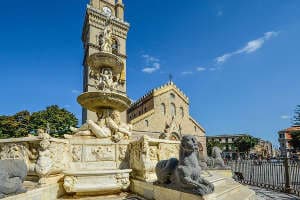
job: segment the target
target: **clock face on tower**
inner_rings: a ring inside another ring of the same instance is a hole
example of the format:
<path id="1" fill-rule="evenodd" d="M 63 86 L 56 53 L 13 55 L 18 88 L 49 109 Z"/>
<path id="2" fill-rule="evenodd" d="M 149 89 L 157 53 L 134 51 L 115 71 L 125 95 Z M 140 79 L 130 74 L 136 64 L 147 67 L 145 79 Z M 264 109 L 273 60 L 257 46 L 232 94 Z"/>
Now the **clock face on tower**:
<path id="1" fill-rule="evenodd" d="M 110 8 L 105 6 L 104 8 L 103 6 L 103 11 L 106 15 L 111 16 L 112 12 L 112 10 Z"/>

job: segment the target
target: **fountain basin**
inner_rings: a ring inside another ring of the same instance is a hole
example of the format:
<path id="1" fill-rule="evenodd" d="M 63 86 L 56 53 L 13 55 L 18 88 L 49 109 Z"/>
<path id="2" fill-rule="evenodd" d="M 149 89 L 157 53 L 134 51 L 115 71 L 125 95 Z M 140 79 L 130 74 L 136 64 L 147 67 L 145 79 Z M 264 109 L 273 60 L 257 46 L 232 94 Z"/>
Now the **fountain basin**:
<path id="1" fill-rule="evenodd" d="M 94 112 L 98 112 L 104 109 L 113 109 L 122 112 L 129 108 L 129 107 L 131 103 L 130 99 L 126 96 L 116 92 L 108 92 L 100 91 L 98 92 L 86 92 L 81 94 L 77 99 L 78 103 L 83 107 L 89 110 Z"/>
<path id="2" fill-rule="evenodd" d="M 120 170 L 116 169 L 114 170 L 84 170 L 64 171 L 65 176 L 64 181 L 64 187 L 67 193 L 76 193 L 76 195 L 84 195 L 103 194 L 110 193 L 108 194 L 117 193 L 122 191 L 126 191 L 129 187 L 130 183 L 129 178 L 129 173 L 133 170 L 129 169 Z"/>

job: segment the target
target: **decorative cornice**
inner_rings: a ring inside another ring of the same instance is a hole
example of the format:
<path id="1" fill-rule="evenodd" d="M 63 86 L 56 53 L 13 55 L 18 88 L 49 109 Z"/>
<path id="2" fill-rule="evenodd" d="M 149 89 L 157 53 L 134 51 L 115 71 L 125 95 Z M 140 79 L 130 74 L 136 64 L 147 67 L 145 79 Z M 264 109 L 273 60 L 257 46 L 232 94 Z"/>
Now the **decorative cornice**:
<path id="1" fill-rule="evenodd" d="M 130 108 L 136 107 L 137 105 L 141 103 L 147 99 L 149 98 L 147 97 L 154 96 L 152 97 L 158 96 L 162 94 L 171 90 L 175 91 L 177 95 L 181 97 L 188 105 L 189 103 L 189 98 L 185 95 L 183 91 L 176 86 L 172 81 L 169 81 L 169 82 L 159 87 L 153 89 L 149 92 L 147 93 L 135 102 L 132 104 Z"/>
<path id="2" fill-rule="evenodd" d="M 107 20 L 107 15 L 106 15 L 101 11 L 98 9 L 92 7 L 88 4 L 87 6 L 85 19 L 84 22 L 82 34 L 82 40 L 85 41 L 85 37 L 87 29 L 87 27 L 91 26 L 95 27 L 99 29 L 104 29 L 106 18 Z M 116 17 L 112 16 L 111 20 L 113 27 L 112 26 L 113 31 L 113 35 L 117 36 L 124 39 L 127 39 L 127 35 L 130 25 L 129 23 L 122 20 Z"/>
<path id="3" fill-rule="evenodd" d="M 85 49 L 86 48 L 88 47 L 93 48 L 97 50 L 101 51 L 101 46 L 100 45 L 96 45 L 92 43 L 87 43 L 89 44 L 85 45 Z M 127 56 L 123 54 L 117 53 L 119 54 L 114 54 L 117 56 L 122 58 L 127 59 Z"/>

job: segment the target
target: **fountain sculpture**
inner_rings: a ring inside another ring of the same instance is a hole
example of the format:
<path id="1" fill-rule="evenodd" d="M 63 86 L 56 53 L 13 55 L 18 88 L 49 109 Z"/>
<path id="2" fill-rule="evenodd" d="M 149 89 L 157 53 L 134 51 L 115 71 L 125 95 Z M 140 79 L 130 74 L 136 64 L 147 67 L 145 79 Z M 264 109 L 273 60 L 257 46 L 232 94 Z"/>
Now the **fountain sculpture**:
<path id="1" fill-rule="evenodd" d="M 128 166 L 126 159 L 127 146 L 131 135 L 131 126 L 125 123 L 121 122 L 120 113 L 126 110 L 130 106 L 131 102 L 125 93 L 121 92 L 119 89 L 123 83 L 120 80 L 121 73 L 124 67 L 124 63 L 116 55 L 112 54 L 112 31 L 110 18 L 107 18 L 101 41 L 101 52 L 93 54 L 87 58 L 87 62 L 90 68 L 89 76 L 94 81 L 88 85 L 95 88 L 96 92 L 85 92 L 80 95 L 77 100 L 81 106 L 97 114 L 97 121 L 89 120 L 79 128 L 71 128 L 75 135 L 64 135 L 70 141 L 72 148 L 73 162 L 69 170 L 63 171 L 66 175 L 64 182 L 64 187 L 67 192 L 80 194 L 103 193 L 111 193 L 114 191 L 118 191 L 127 189 L 129 185 L 129 175 L 130 169 L 126 169 Z"/>

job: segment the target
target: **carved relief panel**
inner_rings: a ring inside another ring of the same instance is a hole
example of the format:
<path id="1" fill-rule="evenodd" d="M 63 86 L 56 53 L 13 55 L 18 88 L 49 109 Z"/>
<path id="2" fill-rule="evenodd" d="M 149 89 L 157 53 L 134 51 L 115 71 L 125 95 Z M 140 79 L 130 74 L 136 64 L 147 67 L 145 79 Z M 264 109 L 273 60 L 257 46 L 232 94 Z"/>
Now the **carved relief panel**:
<path id="1" fill-rule="evenodd" d="M 107 161 L 114 161 L 115 159 L 115 146 L 109 145 L 104 145 L 98 146 L 95 145 L 91 146 L 85 146 L 84 151 L 83 161 L 88 162 Z"/>

